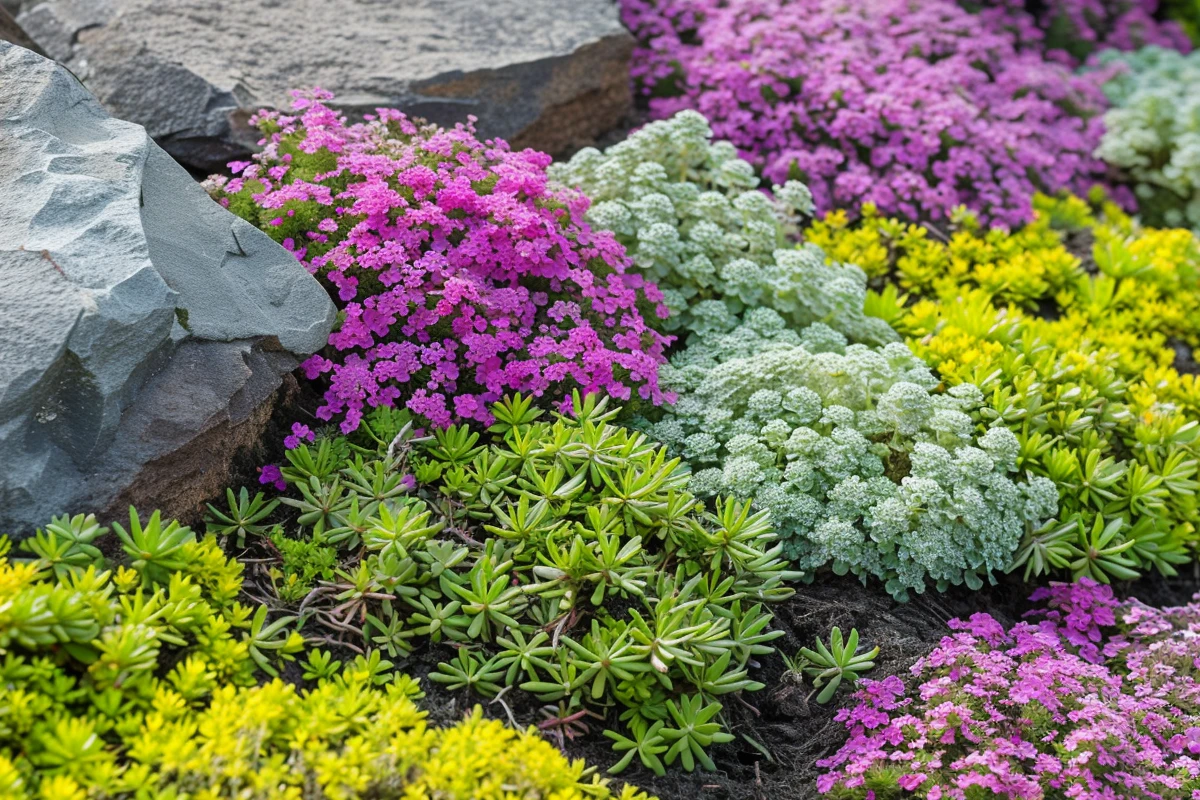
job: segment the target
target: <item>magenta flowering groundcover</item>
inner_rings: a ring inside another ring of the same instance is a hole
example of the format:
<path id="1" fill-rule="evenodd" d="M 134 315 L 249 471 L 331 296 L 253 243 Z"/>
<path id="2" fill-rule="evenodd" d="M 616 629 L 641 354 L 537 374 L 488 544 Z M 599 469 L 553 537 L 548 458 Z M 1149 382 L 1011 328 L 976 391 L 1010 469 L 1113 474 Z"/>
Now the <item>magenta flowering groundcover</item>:
<path id="1" fill-rule="evenodd" d="M 657 373 L 670 339 L 649 328 L 643 315 L 667 313 L 657 288 L 632 272 L 623 247 L 607 232 L 593 231 L 582 219 L 589 202 L 584 196 L 550 186 L 545 172 L 551 157 L 531 150 L 513 153 L 503 141 L 479 141 L 470 125 L 447 129 L 416 125 L 397 110 L 381 109 L 364 123 L 352 124 L 325 104 L 332 96 L 319 90 L 297 95 L 294 115 L 264 110 L 252 121 L 264 132 L 263 150 L 253 161 L 233 164 L 235 178 L 209 183 L 217 200 L 273 235 L 328 284 L 342 312 L 326 353 L 314 355 L 302 366 L 309 380 L 328 376 L 328 388 L 316 416 L 352 431 L 368 407 L 400 404 L 437 427 L 460 421 L 490 422 L 489 405 L 507 393 L 520 392 L 561 404 L 574 388 L 657 405 L 669 397 L 658 386 Z"/>
<path id="2" fill-rule="evenodd" d="M 950 624 L 955 632 L 912 668 L 915 689 L 907 689 L 899 677 L 861 682 L 855 705 L 838 712 L 851 736 L 837 754 L 819 765 L 830 770 L 817 783 L 822 793 L 839 798 L 922 797 L 931 800 L 967 800 L 978 797 L 1017 798 L 1142 799 L 1200 798 L 1200 603 L 1158 610 L 1133 600 L 1117 601 L 1110 587 L 1087 580 L 1038 590 L 1031 596 L 1046 606 L 1008 630 L 984 612 Z"/>
<path id="3" fill-rule="evenodd" d="M 642 43 L 635 55 L 634 78 L 648 95 L 652 114 L 661 119 L 689 107 L 709 118 L 717 138 L 732 140 L 774 183 L 793 176 L 807 182 L 821 211 L 872 202 L 885 212 L 914 219 L 945 220 L 960 203 L 980 213 L 987 222 L 1015 225 L 1032 219 L 1031 201 L 1035 191 L 1083 193 L 1106 180 L 1105 166 L 1092 155 L 1102 133 L 1101 115 L 1106 105 L 1096 75 L 1080 76 L 1035 48 L 1019 48 L 1015 33 L 991 16 L 972 14 L 950 0 L 622 0 L 623 17 Z"/>

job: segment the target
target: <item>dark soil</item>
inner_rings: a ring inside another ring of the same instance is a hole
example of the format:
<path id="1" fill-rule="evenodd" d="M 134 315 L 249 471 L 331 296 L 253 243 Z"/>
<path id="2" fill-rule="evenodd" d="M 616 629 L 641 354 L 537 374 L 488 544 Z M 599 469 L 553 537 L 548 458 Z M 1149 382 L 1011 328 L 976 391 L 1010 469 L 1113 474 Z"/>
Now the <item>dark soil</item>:
<path id="1" fill-rule="evenodd" d="M 1093 231 L 1085 228 L 1066 232 L 1064 236 L 1064 244 L 1067 250 L 1080 259 L 1082 269 L 1087 275 L 1094 276 L 1099 274 L 1099 268 L 1094 257 L 1094 249 L 1095 239 Z"/>
<path id="2" fill-rule="evenodd" d="M 1168 346 L 1173 349 L 1175 356 L 1172 366 L 1179 374 L 1200 374 L 1200 364 L 1196 359 L 1197 351 L 1186 343 L 1173 337 L 1167 341 Z"/>
<path id="3" fill-rule="evenodd" d="M 230 485 L 234 487 L 246 487 L 252 495 L 260 488 L 259 471 L 264 464 L 279 464 L 284 462 L 284 440 L 291 432 L 291 425 L 296 422 L 307 424 L 314 430 L 326 424 L 315 418 L 313 411 L 322 403 L 322 389 L 317 382 L 304 379 L 300 370 L 286 377 L 279 400 L 265 429 L 260 437 L 258 446 L 238 453 L 233 460 Z M 225 503 L 222 497 L 214 498 L 214 503 L 220 507 Z"/>
<path id="4" fill-rule="evenodd" d="M 652 121 L 646 102 L 637 103 L 619 126 L 597 138 L 594 147 L 602 151 L 625 140 L 633 133 Z M 571 152 L 564 155 L 560 160 L 566 160 L 575 153 Z"/>

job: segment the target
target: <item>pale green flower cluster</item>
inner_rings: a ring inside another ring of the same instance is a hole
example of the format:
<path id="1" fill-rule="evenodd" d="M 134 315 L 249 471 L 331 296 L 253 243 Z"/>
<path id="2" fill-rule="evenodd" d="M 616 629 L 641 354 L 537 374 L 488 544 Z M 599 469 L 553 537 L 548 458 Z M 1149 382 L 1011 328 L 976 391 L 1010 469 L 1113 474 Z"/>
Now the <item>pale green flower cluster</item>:
<path id="1" fill-rule="evenodd" d="M 691 329 L 693 306 L 705 300 L 720 299 L 732 313 L 759 307 L 774 308 L 796 327 L 823 322 L 854 341 L 878 344 L 898 340 L 886 322 L 863 314 L 867 278 L 858 266 L 830 263 L 816 246 L 795 248 L 791 240 L 801 218 L 813 214 L 812 198 L 806 186 L 794 180 L 773 188 L 771 195 L 759 190 L 754 171 L 729 142 L 714 142 L 706 118 L 693 111 L 685 111 L 668 120 L 652 123 L 603 153 L 593 148 L 582 150 L 568 162 L 551 166 L 550 175 L 557 182 L 583 190 L 594 202 L 587 215 L 591 225 L 614 232 L 636 264 L 661 289 L 672 315 L 664 325 L 667 330 Z"/>
<path id="2" fill-rule="evenodd" d="M 1114 107 L 1104 115 L 1105 132 L 1096 156 L 1128 172 L 1133 181 L 1141 215 L 1146 223 L 1159 226 L 1200 228 L 1200 51 L 1184 54 L 1170 49 L 1147 47 L 1132 53 L 1108 51 L 1098 57 L 1103 67 L 1118 65 L 1120 69 L 1103 87 Z"/>
<path id="3" fill-rule="evenodd" d="M 690 490 L 699 495 L 750 498 L 769 511 L 790 557 L 810 576 L 823 567 L 881 580 L 895 597 L 961 583 L 977 588 L 994 571 L 1006 569 L 1026 529 L 1057 513 L 1057 492 L 1051 480 L 1017 474 L 1018 440 L 1008 428 L 981 425 L 982 393 L 970 384 L 938 394 L 939 381 L 882 320 L 865 316 L 866 277 L 857 266 L 833 263 L 814 245 L 795 246 L 791 240 L 800 219 L 813 211 L 808 189 L 795 181 L 762 193 L 752 169 L 727 142 L 712 142 L 707 121 L 692 111 L 652 124 L 603 153 L 589 148 L 553 170 L 553 179 L 580 188 L 596 201 L 588 212 L 591 224 L 615 232 L 639 268 L 662 288 L 672 311 L 671 327 L 687 334 L 686 345 L 660 372 L 660 382 L 678 393 L 678 403 L 656 421 L 641 424 L 692 466 Z"/>
<path id="4" fill-rule="evenodd" d="M 899 342 L 875 348 L 851 343 L 824 324 L 797 332 L 776 312 L 767 308 L 747 312 L 741 324 L 719 303 L 709 302 L 695 308 L 700 324 L 689 345 L 659 377 L 680 395 L 675 407 L 647 429 L 688 461 L 694 471 L 689 489 L 699 495 L 729 494 L 752 498 L 770 512 L 788 553 L 808 575 L 828 564 L 836 573 L 879 578 L 897 599 L 906 599 L 909 592 L 964 583 L 975 588 L 994 571 L 1006 569 L 1026 527 L 1057 514 L 1057 490 L 1047 478 L 1017 476 L 1018 440 L 1007 427 L 981 428 L 977 412 L 985 401 L 977 386 L 958 385 L 945 394 L 933 393 L 938 383 L 924 363 Z"/>

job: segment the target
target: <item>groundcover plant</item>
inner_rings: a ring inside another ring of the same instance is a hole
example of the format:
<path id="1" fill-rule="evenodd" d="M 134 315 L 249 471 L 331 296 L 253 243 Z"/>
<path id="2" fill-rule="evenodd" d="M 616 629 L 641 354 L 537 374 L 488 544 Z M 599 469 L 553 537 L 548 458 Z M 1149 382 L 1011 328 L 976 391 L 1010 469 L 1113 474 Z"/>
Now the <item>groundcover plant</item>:
<path id="1" fill-rule="evenodd" d="M 832 798 L 920 797 L 934 800 L 985 797 L 1008 798 L 1074 797 L 1126 799 L 1194 797 L 1200 786 L 1196 668 L 1200 605 L 1158 609 L 1114 597 L 1110 588 L 1085 579 L 1077 583 L 1036 590 L 1031 599 L 1043 605 L 1008 630 L 985 612 L 951 622 L 952 634 L 912 668 L 912 688 L 897 676 L 881 681 L 863 680 L 856 704 L 838 713 L 850 732 L 849 741 L 823 765 L 830 771 L 817 782 L 821 792 Z"/>
<path id="2" fill-rule="evenodd" d="M 1103 117 L 1106 129 L 1096 154 L 1107 162 L 1126 172 L 1132 180 L 1142 218 L 1153 224 L 1189 227 L 1200 231 L 1200 100 L 1193 89 L 1200 78 L 1200 50 L 1187 54 L 1159 47 L 1148 47 L 1133 53 L 1106 51 L 1095 59 L 1100 68 L 1114 71 L 1103 87 L 1113 106 Z"/>
<path id="3" fill-rule="evenodd" d="M 722 727 L 722 702 L 764 685 L 747 677 L 759 657 L 773 652 L 768 606 L 792 596 L 791 574 L 764 512 L 753 512 L 745 502 L 718 499 L 709 510 L 685 488 L 689 475 L 647 436 L 613 424 L 616 408 L 576 394 L 570 414 L 547 416 L 517 395 L 492 408 L 494 423 L 485 436 L 459 425 L 417 437 L 409 414 L 384 408 L 370 414 L 355 435 L 296 444 L 280 477 L 299 494 L 282 500 L 299 514 L 296 528 L 273 527 L 267 507 L 254 511 L 239 499 L 213 514 L 214 533 L 243 535 L 282 555 L 270 590 L 277 601 L 308 615 L 309 641 L 402 659 L 422 644 L 446 642 L 454 654 L 438 665 L 430 680 L 504 704 L 518 687 L 542 704 L 543 731 L 571 738 L 599 723 L 625 757 L 614 766 L 619 771 L 634 758 L 660 775 L 669 764 L 714 769 L 706 747 L 732 738 Z"/>
<path id="4" fill-rule="evenodd" d="M 302 798 L 438 798 L 508 800 L 515 798 L 647 798 L 630 786 L 614 794 L 580 762 L 570 762 L 534 732 L 513 730 L 476 712 L 455 727 L 431 728 L 415 703 L 423 695 L 418 685 L 374 654 L 341 664 L 309 652 L 300 679 L 281 681 L 277 669 L 306 648 L 293 616 L 271 615 L 267 607 L 242 604 L 242 563 L 224 556 L 214 536 L 199 538 L 188 528 L 154 514 L 144 521 L 133 509 L 127 526 L 102 527 L 93 516 L 58 517 L 12 554 L 8 540 L 0 538 L 0 676 L 0 793 L 13 800 L 81 800 L 85 798 Z"/>
<path id="5" fill-rule="evenodd" d="M 707 300 L 721 300 L 732 314 L 764 306 L 777 310 L 795 328 L 821 321 L 857 342 L 880 344 L 898 339 L 886 322 L 863 314 L 867 280 L 859 268 L 851 264 L 830 264 L 818 250 L 794 248 L 794 238 L 803 219 L 813 213 L 812 197 L 806 185 L 794 180 L 773 187 L 770 194 L 757 190 L 760 183 L 751 164 L 740 158 L 730 142 L 714 142 L 708 122 L 698 113 L 685 111 L 668 120 L 651 123 L 603 153 L 590 147 L 548 170 L 552 179 L 580 189 L 593 201 L 585 217 L 596 228 L 612 231 L 627 249 L 635 267 L 661 289 L 670 313 L 663 327 L 684 332 L 703 327 L 703 321 L 694 317 L 693 308 Z"/>
<path id="6" fill-rule="evenodd" d="M 690 488 L 703 495 L 726 493 L 751 498 L 769 510 L 791 556 L 810 579 L 826 564 L 837 573 L 880 579 L 894 597 L 906 599 L 910 590 L 964 584 L 977 589 L 992 573 L 1006 568 L 1023 534 L 1057 512 L 1058 496 L 1048 479 L 1018 473 L 1019 440 L 1005 425 L 983 425 L 984 393 L 975 385 L 963 384 L 946 393 L 934 393 L 938 381 L 906 346 L 898 343 L 877 349 L 790 331 L 772 311 L 748 313 L 744 322 L 726 332 L 697 337 L 661 374 L 680 393 L 679 402 L 647 430 L 681 451 L 695 469 Z"/>
<path id="7" fill-rule="evenodd" d="M 1085 190 L 1105 178 L 1103 163 L 1092 155 L 1101 135 L 1105 101 L 1096 80 L 1046 57 L 1038 48 L 1021 48 L 1012 32 L 947 0 L 737 0 L 623 0 L 623 18 L 639 39 L 633 74 L 655 117 L 667 117 L 682 109 L 695 109 L 708 117 L 718 137 L 732 142 L 774 183 L 795 176 L 809 185 L 820 211 L 872 202 L 885 211 L 910 218 L 942 220 L 963 203 L 997 223 L 1016 224 L 1030 220 L 1034 191 Z"/>
<path id="8" fill-rule="evenodd" d="M 646 316 L 667 315 L 656 287 L 627 272 L 626 253 L 610 235 L 594 232 L 579 219 L 587 205 L 582 197 L 549 189 L 545 172 L 550 157 L 533 151 L 513 153 L 502 143 L 479 142 L 470 128 L 419 127 L 396 110 L 381 109 L 370 121 L 352 125 L 322 103 L 329 93 L 317 91 L 297 96 L 295 114 L 262 111 L 254 120 L 266 138 L 254 161 L 234 164 L 234 179 L 211 179 L 208 187 L 223 205 L 273 235 L 327 284 L 342 310 L 327 354 L 316 354 L 303 365 L 306 377 L 330 376 L 319 419 L 340 421 L 343 432 L 354 430 L 366 409 L 398 402 L 440 428 L 460 419 L 488 422 L 488 406 L 512 390 L 564 403 L 573 387 L 656 404 L 666 399 L 657 384 L 657 369 L 669 340 L 647 324 Z"/>

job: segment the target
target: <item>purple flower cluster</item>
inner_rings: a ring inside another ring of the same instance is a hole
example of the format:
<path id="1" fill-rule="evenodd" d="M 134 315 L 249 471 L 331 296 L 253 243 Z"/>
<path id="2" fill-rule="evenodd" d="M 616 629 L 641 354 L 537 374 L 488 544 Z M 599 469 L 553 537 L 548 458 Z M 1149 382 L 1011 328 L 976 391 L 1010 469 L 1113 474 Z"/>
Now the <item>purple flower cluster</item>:
<path id="1" fill-rule="evenodd" d="M 1105 800 L 1200 797 L 1200 603 L 1157 610 L 1134 601 L 1118 602 L 1109 587 L 1085 579 L 1078 583 L 1036 590 L 1032 599 L 1046 601 L 1045 608 L 1008 630 L 986 613 L 950 623 L 955 632 L 912 668 L 918 687 L 910 692 L 899 678 L 862 682 L 856 705 L 838 713 L 851 732 L 846 746 L 819 765 L 830 770 L 817 783 L 822 793 L 861 798 L 912 796 L 940 800 L 980 797 L 1035 798 L 1054 797 Z"/>
<path id="2" fill-rule="evenodd" d="M 501 141 L 479 142 L 471 127 L 419 127 L 396 110 L 385 109 L 354 126 L 325 105 L 329 93 L 297 94 L 294 114 L 263 111 L 253 120 L 264 133 L 263 150 L 253 161 L 231 165 L 236 177 L 211 185 L 219 201 L 269 232 L 326 283 L 342 311 L 326 353 L 314 355 L 302 366 L 309 379 L 330 378 L 318 418 L 339 421 L 345 433 L 356 428 L 366 407 L 401 404 L 436 427 L 467 420 L 490 422 L 489 405 L 512 391 L 562 402 L 574 388 L 658 404 L 668 399 L 656 380 L 667 338 L 648 327 L 643 313 L 668 314 L 657 288 L 632 271 L 624 250 L 608 232 L 593 231 L 583 220 L 588 199 L 548 185 L 549 156 L 530 150 L 514 153 Z M 287 438 L 290 447 L 312 438 L 302 425 Z"/>
<path id="3" fill-rule="evenodd" d="M 980 15 L 991 25 L 1011 31 L 1022 45 L 1047 49 L 1051 57 L 1069 63 L 1081 60 L 1101 48 L 1132 50 L 1151 45 L 1177 49 L 1187 52 L 1191 49 L 1191 42 L 1178 23 L 1155 19 L 1159 4 L 1158 0 L 1048 0 L 1040 3 L 1036 14 L 1029 14 L 1025 0 L 984 0 Z"/>
<path id="4" fill-rule="evenodd" d="M 662 119 L 688 107 L 710 119 L 717 138 L 732 140 L 775 183 L 794 176 L 808 183 L 820 209 L 855 208 L 869 200 L 888 213 L 915 219 L 943 219 L 963 203 L 993 223 L 1016 224 L 1032 218 L 1031 199 L 1035 191 L 1087 190 L 1104 178 L 1104 166 L 1091 155 L 1099 141 L 1105 101 L 1094 76 L 1080 76 L 1034 49 L 1021 49 L 1012 32 L 993 26 L 949 0 L 622 0 L 623 18 L 643 43 L 635 55 L 634 78 L 649 96 L 653 115 Z"/>

